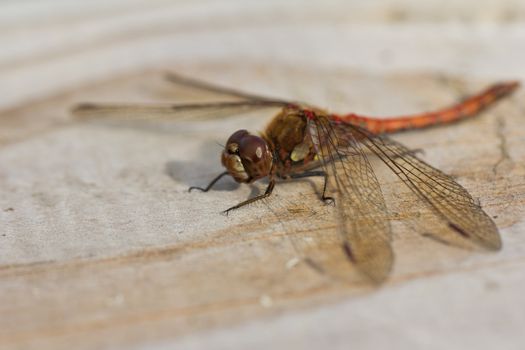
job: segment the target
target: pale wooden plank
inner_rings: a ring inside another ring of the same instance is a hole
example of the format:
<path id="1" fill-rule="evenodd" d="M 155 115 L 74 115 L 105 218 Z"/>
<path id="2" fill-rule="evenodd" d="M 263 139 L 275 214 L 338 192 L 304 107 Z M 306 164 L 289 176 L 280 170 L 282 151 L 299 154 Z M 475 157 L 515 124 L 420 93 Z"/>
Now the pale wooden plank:
<path id="1" fill-rule="evenodd" d="M 141 100 L 141 94 L 168 100 L 173 91 L 153 72 L 82 90 L 64 98 L 9 113 L 19 121 L 37 114 L 52 118 L 46 127 L 21 126 L 16 139 L 7 141 L 0 155 L 2 166 L 2 209 L 14 208 L 1 213 L 7 229 L 2 248 L 1 293 L 6 301 L 0 313 L 8 316 L 0 327 L 6 344 L 57 348 L 80 344 L 88 348 L 106 345 L 117 346 L 175 337 L 284 311 L 336 302 L 343 297 L 364 294 L 368 289 L 341 255 L 338 246 L 325 245 L 319 255 L 330 251 L 329 272 L 320 275 L 304 264 L 286 268 L 299 254 L 290 243 L 302 237 L 326 237 L 334 226 L 329 214 L 331 208 L 321 204 L 308 182 L 278 186 L 277 194 L 266 204 L 255 205 L 226 218 L 218 212 L 249 195 L 249 188 L 227 185 L 221 190 L 204 194 L 186 193 L 189 184 L 204 183 L 219 170 L 216 141 L 221 142 L 235 127 L 264 125 L 264 115 L 198 123 L 118 125 L 106 124 L 74 124 L 53 129 L 59 111 L 79 98 L 106 100 Z M 429 279 L 441 278 L 453 285 L 472 273 L 490 282 L 492 271 L 521 263 L 523 243 L 507 229 L 522 220 L 525 194 L 523 183 L 523 131 L 518 126 L 521 118 L 516 96 L 480 118 L 456 126 L 402 135 L 411 147 L 426 149 L 426 160 L 456 175 L 496 219 L 508 248 L 497 254 L 487 255 L 439 245 L 412 232 L 412 227 L 399 225 L 411 216 L 396 220 L 396 265 L 394 274 L 382 293 Z M 323 71 L 324 79 L 340 99 L 347 80 L 360 85 L 359 109 L 392 110 L 388 96 L 398 96 L 399 112 L 434 106 L 453 100 L 455 85 L 469 90 L 478 85 L 420 75 L 388 78 Z M 317 77 L 292 67 L 274 68 L 276 87 L 299 80 L 310 87 Z M 264 69 L 249 66 L 235 71 L 239 81 L 255 79 Z M 390 200 L 394 213 L 407 210 L 414 205 L 398 193 Z M 494 168 L 500 159 L 503 136 L 511 156 Z M 222 76 L 225 67 L 212 67 L 197 70 Z M 379 89 L 385 98 L 386 106 L 377 98 Z M 306 233 L 299 224 L 308 222 Z M 479 135 L 483 135 L 483 145 L 478 145 Z M 286 79 L 278 73 L 286 70 Z M 272 84 L 261 75 L 264 84 Z"/>
<path id="2" fill-rule="evenodd" d="M 0 45 L 0 96 L 0 218 L 2 225 L 0 252 L 0 348 L 11 348 L 165 348 L 197 348 L 291 347 L 374 348 L 388 346 L 401 348 L 520 348 L 523 328 L 523 238 L 524 201 L 523 92 L 475 120 L 448 127 L 398 136 L 413 148 L 424 148 L 427 161 L 454 175 L 482 204 L 503 232 L 504 250 L 496 254 L 483 254 L 444 246 L 418 235 L 408 223 L 414 216 L 403 214 L 415 205 L 404 193 L 388 192 L 396 228 L 396 266 L 391 281 L 378 292 L 370 292 L 328 241 L 323 248 L 331 268 L 322 275 L 295 260 L 300 253 L 291 244 L 305 238 L 324 238 L 334 227 L 329 208 L 319 204 L 313 185 L 304 182 L 279 186 L 272 200 L 223 218 L 218 212 L 250 195 L 252 189 L 227 182 L 208 194 L 186 194 L 189 185 L 206 183 L 219 170 L 219 144 L 236 128 L 261 129 L 270 115 L 260 114 L 212 122 L 114 124 L 110 123 L 72 124 L 67 109 L 77 101 L 186 101 L 209 97 L 173 89 L 161 80 L 162 69 L 172 69 L 255 92 L 305 100 L 336 110 L 383 114 L 396 114 L 437 107 L 496 78 L 525 78 L 521 1 L 486 1 L 473 8 L 460 2 L 450 7 L 399 1 L 390 7 L 366 2 L 350 5 L 345 2 L 297 7 L 297 3 L 268 2 L 254 7 L 234 0 L 219 6 L 206 1 L 194 3 L 133 2 L 133 6 L 114 1 L 61 7 L 58 1 L 0 12 L 8 21 L 1 21 Z M 450 74 L 420 74 L 421 70 L 436 70 Z M 385 189 L 397 189 L 397 184 L 387 180 Z M 443 21 L 448 18 L 460 19 L 465 25 Z"/>

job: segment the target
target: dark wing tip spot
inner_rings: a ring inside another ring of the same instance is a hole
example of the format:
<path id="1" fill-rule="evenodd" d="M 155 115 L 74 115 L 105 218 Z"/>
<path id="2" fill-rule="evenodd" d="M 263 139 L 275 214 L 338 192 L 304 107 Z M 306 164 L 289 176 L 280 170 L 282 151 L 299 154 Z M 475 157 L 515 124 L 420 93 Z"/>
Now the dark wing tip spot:
<path id="1" fill-rule="evenodd" d="M 492 238 L 487 238 L 483 239 L 482 236 L 474 235 L 475 239 L 477 243 L 482 245 L 485 249 L 496 251 L 501 250 L 502 246 L 502 242 L 496 230 L 496 236 Z M 453 223 L 449 222 L 449 227 L 458 233 L 462 236 L 466 238 L 473 239 L 472 235 L 461 228 L 457 225 Z"/>
<path id="2" fill-rule="evenodd" d="M 86 116 L 88 114 L 92 112 L 97 110 L 97 106 L 95 104 L 87 103 L 82 103 L 75 105 L 70 109 L 70 113 L 74 116 L 78 118 L 82 118 Z"/>
<path id="3" fill-rule="evenodd" d="M 349 243 L 348 242 L 344 242 L 343 245 L 343 249 L 345 253 L 349 259 L 352 263 L 356 263 L 356 260 L 354 255 L 352 251 Z"/>
<path id="4" fill-rule="evenodd" d="M 463 236 L 467 238 L 469 238 L 471 237 L 469 233 L 464 230 L 457 225 L 451 222 L 449 222 L 449 227 L 451 228 L 458 233 Z"/>

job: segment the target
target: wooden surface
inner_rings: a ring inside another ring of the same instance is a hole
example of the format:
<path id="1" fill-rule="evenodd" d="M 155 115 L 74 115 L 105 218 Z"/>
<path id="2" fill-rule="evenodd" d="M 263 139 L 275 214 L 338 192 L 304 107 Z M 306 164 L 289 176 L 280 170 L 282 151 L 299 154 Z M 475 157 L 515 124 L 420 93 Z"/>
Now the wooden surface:
<path id="1" fill-rule="evenodd" d="M 187 193 L 188 186 L 205 184 L 220 171 L 220 147 L 230 133 L 242 127 L 261 131 L 273 111 L 218 119 L 145 122 L 73 122 L 67 110 L 78 101 L 148 102 L 197 101 L 218 98 L 174 87 L 162 78 L 166 69 L 263 94 L 307 101 L 334 110 L 386 115 L 426 110 L 447 104 L 497 78 L 525 79 L 523 9 L 519 2 L 487 2 L 472 12 L 460 6 L 437 12 L 402 1 L 392 7 L 370 5 L 318 4 L 298 9 L 295 3 L 248 6 L 234 0 L 213 8 L 213 3 L 123 2 L 115 1 L 78 6 L 56 1 L 3 4 L 1 42 L 6 49 L 0 59 L 0 107 L 0 349 L 138 348 L 142 349 L 201 348 L 341 348 L 521 349 L 525 343 L 524 261 L 525 257 L 525 140 L 523 91 L 473 120 L 446 127 L 397 135 L 396 139 L 415 149 L 424 149 L 423 159 L 452 175 L 476 197 L 501 230 L 504 250 L 494 254 L 466 250 L 431 240 L 432 226 L 422 209 L 395 179 L 379 168 L 395 231 L 396 267 L 388 283 L 377 291 L 361 281 L 330 239 L 334 228 L 333 209 L 318 201 L 319 181 L 307 181 L 279 184 L 272 198 L 224 217 L 220 211 L 264 189 L 264 183 L 239 186 L 227 179 L 209 193 Z M 305 255 L 317 264 L 312 266 L 299 259 Z M 273 23 L 289 15 L 289 22 Z M 449 23 L 446 10 L 455 15 Z"/>

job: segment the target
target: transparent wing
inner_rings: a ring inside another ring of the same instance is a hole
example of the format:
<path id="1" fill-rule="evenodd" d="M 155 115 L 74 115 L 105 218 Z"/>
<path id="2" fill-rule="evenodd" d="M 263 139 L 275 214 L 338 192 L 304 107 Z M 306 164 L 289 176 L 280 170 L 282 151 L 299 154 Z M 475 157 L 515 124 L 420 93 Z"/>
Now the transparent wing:
<path id="1" fill-rule="evenodd" d="M 309 121 L 309 132 L 323 167 L 331 180 L 335 195 L 336 205 L 339 223 L 338 228 L 343 240 L 343 247 L 346 254 L 359 270 L 363 274 L 376 283 L 381 283 L 387 278 L 392 268 L 394 257 L 391 245 L 391 229 L 387 211 L 380 185 L 366 156 L 359 141 L 352 132 L 341 128 L 334 124 L 327 116 L 316 116 Z"/>
<path id="2" fill-rule="evenodd" d="M 229 115 L 244 113 L 265 108 L 277 108 L 285 106 L 287 103 L 280 101 L 254 101 L 215 102 L 188 104 L 160 105 L 117 104 L 96 104 L 86 103 L 75 106 L 72 110 L 72 114 L 78 119 L 86 120 L 101 119 L 116 119 L 125 120 L 164 119 L 171 120 L 183 118 L 185 119 L 192 118 L 214 119 Z"/>
<path id="3" fill-rule="evenodd" d="M 481 247 L 490 250 L 501 250 L 502 242 L 497 227 L 491 219 L 474 200 L 466 190 L 451 177 L 414 156 L 407 147 L 387 137 L 374 135 L 364 129 L 345 123 L 336 126 L 340 134 L 350 137 L 359 138 L 363 144 L 379 157 L 410 189 L 430 207 L 434 213 L 444 221 L 450 230 L 470 240 Z"/>
<path id="4" fill-rule="evenodd" d="M 255 101 L 281 101 L 275 98 L 270 98 L 234 89 L 227 87 L 217 85 L 192 78 L 182 76 L 173 72 L 169 72 L 165 74 L 166 80 L 171 83 L 182 86 L 214 93 L 227 96 L 232 97 Z"/>

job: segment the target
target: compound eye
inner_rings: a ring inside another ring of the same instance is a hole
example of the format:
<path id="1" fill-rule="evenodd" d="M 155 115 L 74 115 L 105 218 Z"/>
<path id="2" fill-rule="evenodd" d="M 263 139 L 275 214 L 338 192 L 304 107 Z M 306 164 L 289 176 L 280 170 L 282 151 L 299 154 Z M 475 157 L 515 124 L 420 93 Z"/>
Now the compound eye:
<path id="1" fill-rule="evenodd" d="M 226 146 L 226 151 L 230 154 L 239 154 L 239 146 L 242 140 L 245 136 L 249 135 L 249 131 L 243 129 L 235 132 L 231 135 L 227 141 Z"/>
<path id="2" fill-rule="evenodd" d="M 233 143 L 240 144 L 241 140 L 247 135 L 249 135 L 249 132 L 246 130 L 242 129 L 235 132 L 231 135 L 227 141 L 227 144 Z"/>
<path id="3" fill-rule="evenodd" d="M 267 145 L 265 141 L 261 138 L 257 136 L 251 135 L 245 135 L 242 139 L 239 145 L 239 152 L 242 159 L 247 159 L 255 163 L 260 161 L 266 155 L 267 151 Z"/>

